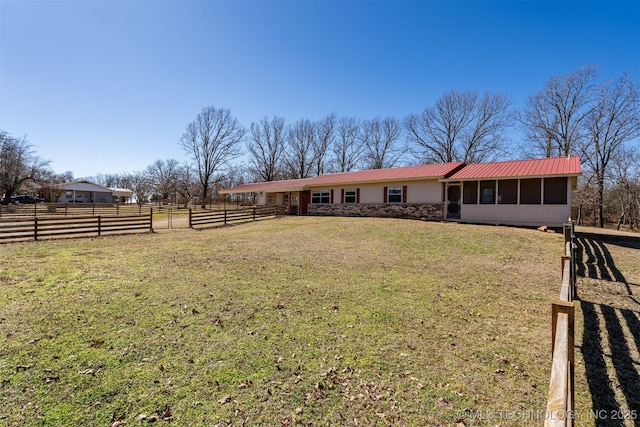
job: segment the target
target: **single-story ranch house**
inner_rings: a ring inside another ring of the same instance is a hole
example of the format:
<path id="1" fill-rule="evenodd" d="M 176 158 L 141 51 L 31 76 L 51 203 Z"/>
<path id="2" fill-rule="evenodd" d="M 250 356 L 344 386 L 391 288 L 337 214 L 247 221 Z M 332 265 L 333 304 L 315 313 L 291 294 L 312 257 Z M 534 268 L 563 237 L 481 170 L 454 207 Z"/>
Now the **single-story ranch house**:
<path id="1" fill-rule="evenodd" d="M 132 189 L 104 187 L 87 181 L 75 181 L 66 183 L 54 185 L 54 187 L 60 195 L 58 197 L 57 203 L 125 203 L 130 202 L 133 195 Z"/>
<path id="2" fill-rule="evenodd" d="M 325 174 L 312 178 L 244 184 L 222 190 L 218 194 L 251 194 L 259 205 L 275 204 L 288 207 L 292 213 L 302 215 L 365 216 L 415 218 L 420 219 L 530 226 L 561 226 L 571 215 L 571 197 L 582 171 L 579 156 L 568 156 L 551 158 L 471 164 L 458 163 L 430 164 L 416 166 Z"/>

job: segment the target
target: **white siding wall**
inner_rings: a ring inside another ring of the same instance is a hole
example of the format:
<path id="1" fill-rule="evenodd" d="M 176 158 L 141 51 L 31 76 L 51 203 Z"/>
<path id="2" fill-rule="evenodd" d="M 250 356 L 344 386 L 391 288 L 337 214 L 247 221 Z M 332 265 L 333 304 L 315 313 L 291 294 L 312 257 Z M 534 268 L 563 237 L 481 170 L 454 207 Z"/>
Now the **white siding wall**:
<path id="1" fill-rule="evenodd" d="M 365 204 L 374 204 L 383 203 L 384 199 L 384 187 L 400 187 L 407 186 L 407 203 L 415 204 L 428 203 L 441 203 L 441 184 L 436 180 L 428 180 L 430 181 L 408 182 L 391 182 L 383 184 L 356 184 L 347 186 L 313 189 L 310 191 L 329 191 L 333 188 L 334 194 L 333 200 L 334 204 L 340 204 L 341 200 L 341 190 L 360 188 L 360 203 Z"/>
<path id="2" fill-rule="evenodd" d="M 431 181 L 417 182 L 408 184 L 407 195 L 407 203 L 438 203 L 442 202 L 442 184 L 437 181 L 433 180 Z"/>
<path id="3" fill-rule="evenodd" d="M 545 225 L 550 226 L 560 226 L 567 221 L 571 214 L 571 205 L 484 205 L 480 204 L 474 205 L 466 205 L 462 204 L 460 221 L 492 223 L 499 224 L 537 226 Z"/>

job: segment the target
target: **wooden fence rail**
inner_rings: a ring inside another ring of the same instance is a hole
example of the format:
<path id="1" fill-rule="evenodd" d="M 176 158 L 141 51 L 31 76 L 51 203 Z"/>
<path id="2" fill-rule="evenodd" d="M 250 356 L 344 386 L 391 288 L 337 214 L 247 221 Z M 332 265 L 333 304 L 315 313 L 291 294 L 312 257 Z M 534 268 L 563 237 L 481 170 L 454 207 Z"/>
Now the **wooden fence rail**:
<path id="1" fill-rule="evenodd" d="M 259 206 L 249 208 L 218 211 L 195 211 L 189 210 L 189 228 L 206 227 L 211 227 L 220 226 L 244 222 L 253 221 L 260 219 L 274 218 L 283 214 L 283 210 L 279 206 L 271 205 Z"/>
<path id="2" fill-rule="evenodd" d="M 60 238 L 82 236 L 99 236 L 107 234 L 148 231 L 153 232 L 153 224 L 152 213 L 146 215 L 112 216 L 78 216 L 65 218 L 51 217 L 41 217 L 10 219 L 0 219 L 0 240 L 9 241 L 42 240 L 48 238 Z"/>
<path id="3" fill-rule="evenodd" d="M 14 217 L 19 216 L 33 217 L 42 216 L 99 216 L 140 215 L 149 213 L 153 207 L 148 205 L 128 204 L 94 203 L 80 203 L 76 204 L 70 203 L 40 203 L 42 204 L 0 205 L 0 218 Z"/>
<path id="4" fill-rule="evenodd" d="M 59 217 L 76 216 L 118 216 L 122 215 L 126 216 L 148 214 L 153 210 L 153 213 L 184 212 L 185 214 L 190 210 L 197 212 L 201 211 L 200 208 L 191 208 L 180 205 L 142 204 L 144 205 L 134 204 L 88 203 L 41 203 L 39 204 L 0 205 L 0 219 L 6 218 L 25 217 L 50 217 L 55 216 Z M 203 209 L 202 212 L 209 212 L 216 211 L 246 209 L 235 205 L 219 209 L 216 207 L 209 209 Z"/>
<path id="5" fill-rule="evenodd" d="M 573 426 L 574 416 L 574 303 L 576 278 L 575 273 L 574 241 L 575 237 L 573 222 L 564 225 L 565 254 L 561 257 L 562 271 L 562 282 L 559 299 L 552 303 L 552 364 L 546 414 L 544 427 L 566 426 Z"/>

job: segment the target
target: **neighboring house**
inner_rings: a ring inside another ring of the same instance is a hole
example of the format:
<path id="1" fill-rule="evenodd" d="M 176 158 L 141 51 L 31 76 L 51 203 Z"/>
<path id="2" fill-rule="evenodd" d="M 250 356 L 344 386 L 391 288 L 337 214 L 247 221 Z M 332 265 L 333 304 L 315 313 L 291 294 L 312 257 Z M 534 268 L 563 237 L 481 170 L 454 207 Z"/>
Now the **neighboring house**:
<path id="1" fill-rule="evenodd" d="M 123 188 L 111 187 L 107 187 L 112 191 L 113 201 L 115 203 L 131 203 L 133 196 L 133 191 L 129 189 Z"/>
<path id="2" fill-rule="evenodd" d="M 450 163 L 328 174 L 313 178 L 245 184 L 219 191 L 219 194 L 252 193 L 258 205 L 275 204 L 289 207 L 292 213 L 303 215 L 364 216 L 418 218 L 422 219 L 536 226 L 540 225 L 561 226 L 571 215 L 571 190 L 575 189 L 581 170 L 579 157 L 564 157 L 474 164 Z"/>
<path id="3" fill-rule="evenodd" d="M 111 188 L 105 187 L 86 181 L 76 181 L 55 185 L 53 186 L 59 191 L 60 195 L 57 201 L 59 203 L 112 203 L 124 200 L 126 201 L 132 197 L 132 191 L 127 189 Z"/>

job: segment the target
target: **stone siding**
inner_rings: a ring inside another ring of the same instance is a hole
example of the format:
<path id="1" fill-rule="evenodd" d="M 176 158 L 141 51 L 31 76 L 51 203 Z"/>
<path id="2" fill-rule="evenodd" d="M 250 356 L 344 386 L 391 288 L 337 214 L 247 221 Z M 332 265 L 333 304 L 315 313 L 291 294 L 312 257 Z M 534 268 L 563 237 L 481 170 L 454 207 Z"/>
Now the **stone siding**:
<path id="1" fill-rule="evenodd" d="M 364 217 L 379 217 L 406 218 L 439 221 L 443 220 L 443 203 L 429 204 L 409 204 L 403 203 L 401 204 L 308 204 L 308 215 L 327 216 Z"/>

